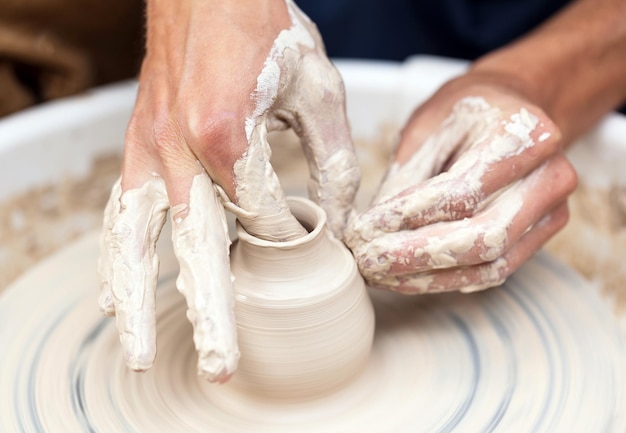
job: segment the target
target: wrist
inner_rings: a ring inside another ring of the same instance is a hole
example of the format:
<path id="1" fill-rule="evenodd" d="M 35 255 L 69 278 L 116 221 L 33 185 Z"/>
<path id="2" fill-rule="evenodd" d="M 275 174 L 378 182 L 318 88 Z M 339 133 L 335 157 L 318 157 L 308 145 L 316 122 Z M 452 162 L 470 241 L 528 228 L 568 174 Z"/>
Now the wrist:
<path id="1" fill-rule="evenodd" d="M 469 72 L 498 76 L 534 104 L 542 108 L 559 127 L 563 133 L 565 143 L 569 142 L 586 131 L 609 111 L 616 108 L 626 100 L 626 22 L 622 19 L 626 11 L 626 4 L 620 0 L 579 0 L 550 21 L 529 35 L 476 61 Z"/>
<path id="2" fill-rule="evenodd" d="M 160 47 L 164 47 L 163 41 L 172 39 L 170 51 L 175 49 L 179 52 L 184 47 L 190 32 L 195 32 L 202 35 L 204 39 L 212 39 L 210 43 L 224 43 L 233 32 L 246 33 L 256 40 L 263 39 L 265 35 L 272 33 L 275 37 L 281 29 L 288 28 L 291 23 L 286 0 L 175 0 L 146 0 L 147 4 L 146 13 L 146 42 L 148 50 L 156 50 Z"/>

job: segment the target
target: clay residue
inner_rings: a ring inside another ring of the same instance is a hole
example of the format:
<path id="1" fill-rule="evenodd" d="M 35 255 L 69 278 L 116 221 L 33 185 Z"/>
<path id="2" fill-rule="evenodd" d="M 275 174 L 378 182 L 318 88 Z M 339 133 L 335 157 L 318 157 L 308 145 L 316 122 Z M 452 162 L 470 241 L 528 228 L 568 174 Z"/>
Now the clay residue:
<path id="1" fill-rule="evenodd" d="M 119 175 L 121 162 L 121 155 L 110 155 L 97 158 L 90 173 L 85 178 L 67 178 L 56 184 L 35 189 L 0 204 L 0 291 L 7 286 L 24 271 L 46 256 L 86 233 L 101 227 L 103 210 L 113 184 Z"/>
<path id="2" fill-rule="evenodd" d="M 570 217 L 569 224 L 547 244 L 546 249 L 563 260 L 587 279 L 599 286 L 604 298 L 614 302 L 613 306 L 618 316 L 626 315 L 626 268 L 623 261 L 626 256 L 626 187 L 614 185 L 607 188 L 590 187 L 582 182 L 569 201 Z"/>
<path id="3" fill-rule="evenodd" d="M 355 206 L 358 211 L 364 211 L 369 205 L 384 176 L 391 159 L 391 154 L 398 135 L 397 127 L 390 125 L 381 128 L 379 135 L 370 139 L 355 140 L 355 148 L 362 173 L 360 186 L 355 199 Z M 271 163 L 279 177 L 281 184 L 287 195 L 297 195 L 306 196 L 308 187 L 309 175 L 308 166 L 298 138 L 292 130 L 271 133 L 269 139 L 273 150 L 272 154 Z"/>

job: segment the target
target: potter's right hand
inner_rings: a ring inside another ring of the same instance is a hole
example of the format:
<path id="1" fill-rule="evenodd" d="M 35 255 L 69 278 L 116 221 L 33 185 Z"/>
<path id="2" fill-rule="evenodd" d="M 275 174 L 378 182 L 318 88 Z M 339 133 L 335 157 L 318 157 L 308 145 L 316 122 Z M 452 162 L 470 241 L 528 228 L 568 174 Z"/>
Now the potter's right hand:
<path id="1" fill-rule="evenodd" d="M 246 230 L 257 237 L 275 241 L 290 240 L 306 232 L 290 212 L 269 159 L 268 131 L 291 126 L 300 137 L 311 169 L 310 195 L 328 212 L 330 229 L 340 235 L 358 184 L 358 168 L 345 115 L 343 83 L 327 57 L 315 26 L 288 0 L 183 0 L 179 1 L 151 0 L 147 1 L 147 53 L 142 66 L 138 96 L 126 137 L 122 176 L 114 188 L 105 212 L 99 269 L 102 281 L 101 307 L 106 314 L 115 314 L 126 361 L 133 370 L 149 369 L 155 359 L 155 287 L 159 265 L 155 245 L 169 208 L 173 224 L 173 244 L 181 269 L 176 285 L 188 301 L 187 317 L 194 326 L 194 343 L 199 356 L 198 371 L 212 381 L 224 381 L 235 371 L 238 357 L 229 256 L 224 206 L 235 213 Z"/>
<path id="2" fill-rule="evenodd" d="M 354 254 L 362 274 L 372 286 L 411 294 L 461 290 L 466 293 L 499 285 L 566 223 L 568 216 L 566 201 L 576 186 L 576 173 L 562 153 L 561 133 L 548 116 L 503 78 L 496 80 L 493 75 L 471 71 L 445 85 L 415 111 L 402 133 L 395 157 L 397 161 L 390 169 L 372 206 L 363 213 L 354 217 L 346 231 L 346 241 Z"/>

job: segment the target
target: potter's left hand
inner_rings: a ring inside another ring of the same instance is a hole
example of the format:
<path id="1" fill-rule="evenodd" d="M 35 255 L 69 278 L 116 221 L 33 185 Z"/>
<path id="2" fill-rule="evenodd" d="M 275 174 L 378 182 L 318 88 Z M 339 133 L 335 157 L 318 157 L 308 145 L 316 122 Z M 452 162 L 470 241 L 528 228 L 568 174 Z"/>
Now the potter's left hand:
<path id="1" fill-rule="evenodd" d="M 576 173 L 562 154 L 559 130 L 543 111 L 517 92 L 475 74 L 462 77 L 446 84 L 429 100 L 415 111 L 401 135 L 395 159 L 371 208 L 352 219 L 346 233 L 346 241 L 353 251 L 362 274 L 373 286 L 406 293 L 422 293 L 460 290 L 473 291 L 499 285 L 548 239 L 566 223 L 568 216 L 566 199 L 576 186 Z"/>
<path id="2" fill-rule="evenodd" d="M 343 81 L 327 57 L 316 28 L 291 0 L 181 0 L 171 1 L 147 0 L 147 53 L 143 63 L 136 105 L 127 130 L 121 180 L 114 187 L 105 212 L 100 261 L 101 290 L 100 305 L 105 314 L 115 315 L 126 363 L 132 369 L 142 371 L 152 367 L 156 354 L 156 332 L 155 293 L 159 263 L 155 245 L 170 210 L 174 251 L 181 267 L 176 287 L 187 298 L 187 317 L 194 327 L 193 339 L 198 356 L 198 372 L 211 381 L 225 382 L 236 369 L 239 356 L 237 344 L 233 286 L 229 263 L 229 243 L 224 207 L 232 211 L 249 234 L 271 241 L 291 240 L 307 233 L 292 214 L 271 163 L 267 133 L 290 126 L 301 139 L 311 172 L 310 195 L 328 212 L 331 229 L 340 236 L 359 181 L 358 167 L 345 114 Z"/>

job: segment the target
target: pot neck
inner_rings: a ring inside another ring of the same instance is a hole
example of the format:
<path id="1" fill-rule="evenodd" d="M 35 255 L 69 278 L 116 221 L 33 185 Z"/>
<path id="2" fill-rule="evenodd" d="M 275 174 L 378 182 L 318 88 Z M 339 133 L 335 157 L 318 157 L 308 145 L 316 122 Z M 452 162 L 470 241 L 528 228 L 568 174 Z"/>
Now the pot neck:
<path id="1" fill-rule="evenodd" d="M 323 265 L 328 259 L 332 248 L 330 235 L 326 227 L 326 216 L 323 210 L 309 200 L 300 198 L 289 198 L 288 202 L 294 215 L 309 231 L 306 235 L 294 240 L 282 242 L 269 241 L 257 238 L 247 233 L 241 225 L 237 224 L 237 230 L 239 237 L 236 249 L 237 258 L 245 268 L 247 272 L 258 275 L 279 275 L 286 277 L 291 274 L 301 277 Z"/>

